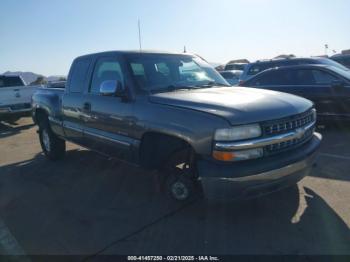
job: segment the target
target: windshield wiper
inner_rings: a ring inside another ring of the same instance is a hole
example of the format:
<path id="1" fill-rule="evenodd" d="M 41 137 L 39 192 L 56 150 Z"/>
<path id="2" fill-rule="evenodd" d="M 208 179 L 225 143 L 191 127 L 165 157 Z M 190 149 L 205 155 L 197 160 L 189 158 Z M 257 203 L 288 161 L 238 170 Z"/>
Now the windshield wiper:
<path id="1" fill-rule="evenodd" d="M 202 85 L 196 85 L 196 87 L 208 87 L 219 86 L 223 86 L 228 87 L 230 86 L 222 83 L 220 83 L 213 81 L 211 81 L 207 83 Z"/>
<path id="2" fill-rule="evenodd" d="M 157 89 L 151 89 L 150 92 L 155 93 L 167 92 L 171 92 L 183 90 L 188 90 L 194 88 L 193 86 L 186 86 L 174 85 L 171 85 Z"/>

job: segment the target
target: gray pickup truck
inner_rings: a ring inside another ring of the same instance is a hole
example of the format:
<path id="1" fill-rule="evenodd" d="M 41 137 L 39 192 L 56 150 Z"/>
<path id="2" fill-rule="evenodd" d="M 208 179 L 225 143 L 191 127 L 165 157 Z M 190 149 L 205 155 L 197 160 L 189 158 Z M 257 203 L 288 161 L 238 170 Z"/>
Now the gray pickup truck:
<path id="1" fill-rule="evenodd" d="M 183 201 L 199 194 L 209 198 L 224 199 L 258 196 L 295 184 L 311 170 L 322 136 L 315 132 L 316 113 L 311 101 L 293 95 L 272 91 L 240 87 L 232 87 L 207 63 L 195 55 L 155 52 L 113 51 L 82 56 L 75 59 L 71 67 L 65 89 L 40 89 L 32 97 L 33 118 L 39 127 L 38 133 L 43 151 L 50 160 L 61 159 L 65 153 L 65 141 L 69 141 L 98 152 L 152 170 L 157 170 L 165 192 L 173 199 Z"/>

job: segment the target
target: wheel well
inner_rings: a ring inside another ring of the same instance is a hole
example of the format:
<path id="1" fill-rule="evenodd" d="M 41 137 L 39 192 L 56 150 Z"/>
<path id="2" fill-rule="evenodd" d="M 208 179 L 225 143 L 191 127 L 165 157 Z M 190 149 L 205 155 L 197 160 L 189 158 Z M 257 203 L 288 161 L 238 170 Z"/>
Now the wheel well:
<path id="1" fill-rule="evenodd" d="M 38 108 L 40 109 L 36 109 L 35 114 L 35 120 L 36 124 L 40 126 L 40 124 L 42 121 L 46 121 L 48 119 L 48 115 L 46 111 L 42 109 Z"/>
<path id="2" fill-rule="evenodd" d="M 149 132 L 144 134 L 141 141 L 140 149 L 139 154 L 141 167 L 142 166 L 149 169 L 156 169 L 160 168 L 165 161 L 174 153 L 184 149 L 192 149 L 191 145 L 186 141 L 182 139 L 176 137 L 155 132 Z"/>

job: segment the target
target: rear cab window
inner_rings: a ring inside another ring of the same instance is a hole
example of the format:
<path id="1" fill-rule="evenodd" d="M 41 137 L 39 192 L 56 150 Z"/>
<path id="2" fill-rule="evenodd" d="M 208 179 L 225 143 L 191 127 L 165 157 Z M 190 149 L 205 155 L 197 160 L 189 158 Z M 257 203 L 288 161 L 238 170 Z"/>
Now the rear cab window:
<path id="1" fill-rule="evenodd" d="M 88 73 L 89 68 L 91 64 L 91 58 L 78 58 L 78 59 L 74 61 L 72 67 L 70 75 L 69 84 L 69 92 L 74 93 L 82 93 L 86 84 Z"/>
<path id="2" fill-rule="evenodd" d="M 7 87 L 24 86 L 24 84 L 21 78 L 17 76 L 0 76 L 0 88 Z"/>

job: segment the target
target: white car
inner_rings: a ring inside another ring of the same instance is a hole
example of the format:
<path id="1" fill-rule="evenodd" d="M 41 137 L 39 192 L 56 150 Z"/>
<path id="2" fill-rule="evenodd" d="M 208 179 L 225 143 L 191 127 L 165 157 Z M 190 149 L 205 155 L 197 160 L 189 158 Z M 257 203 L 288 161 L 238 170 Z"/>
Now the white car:
<path id="1" fill-rule="evenodd" d="M 30 115 L 31 111 L 31 99 L 32 95 L 36 90 L 40 86 L 26 86 L 23 80 L 20 76 L 8 76 L 0 75 L 0 121 L 4 120 L 13 122 L 19 119 L 20 117 Z"/>

